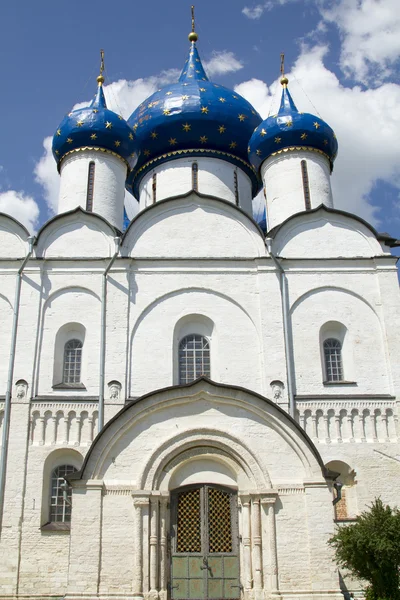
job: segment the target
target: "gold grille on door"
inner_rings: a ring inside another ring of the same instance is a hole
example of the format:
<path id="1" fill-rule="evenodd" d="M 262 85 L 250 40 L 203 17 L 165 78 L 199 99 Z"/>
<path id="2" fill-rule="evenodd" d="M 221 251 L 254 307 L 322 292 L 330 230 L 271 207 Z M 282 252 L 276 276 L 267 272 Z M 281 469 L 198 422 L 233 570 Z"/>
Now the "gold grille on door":
<path id="1" fill-rule="evenodd" d="M 177 514 L 177 541 L 176 552 L 201 552 L 201 529 L 200 506 L 200 489 L 195 489 L 180 493 L 178 497 Z"/>
<path id="2" fill-rule="evenodd" d="M 214 488 L 208 488 L 208 495 L 209 523 L 209 553 L 224 552 L 232 552 L 232 538 L 230 494 Z"/>

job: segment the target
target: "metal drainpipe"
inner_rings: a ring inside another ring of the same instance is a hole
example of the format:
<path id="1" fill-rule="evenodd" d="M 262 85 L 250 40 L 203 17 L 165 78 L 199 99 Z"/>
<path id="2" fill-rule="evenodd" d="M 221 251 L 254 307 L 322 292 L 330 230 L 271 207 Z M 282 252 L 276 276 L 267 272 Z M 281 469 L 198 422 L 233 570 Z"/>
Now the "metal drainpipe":
<path id="1" fill-rule="evenodd" d="M 295 415 L 294 384 L 293 350 L 289 331 L 289 318 L 288 299 L 287 280 L 285 272 L 282 266 L 273 253 L 272 248 L 272 238 L 266 238 L 265 242 L 268 252 L 278 271 L 280 282 L 281 300 L 283 320 L 284 337 L 286 360 L 286 367 L 288 383 L 289 407 L 289 413 L 294 419 Z"/>
<path id="2" fill-rule="evenodd" d="M 13 313 L 13 317 L 10 352 L 6 393 L 5 400 L 2 435 L 1 448 L 0 475 L 0 533 L 2 530 L 2 525 L 4 501 L 6 476 L 7 458 L 8 451 L 9 431 L 11 411 L 11 404 L 12 388 L 15 360 L 15 355 L 18 323 L 20 303 L 20 298 L 22 279 L 22 274 L 25 267 L 32 254 L 33 250 L 34 237 L 28 237 L 28 243 L 29 245 L 27 254 L 18 270 L 17 277 Z"/>
<path id="3" fill-rule="evenodd" d="M 115 251 L 102 276 L 102 294 L 101 317 L 100 344 L 100 364 L 99 387 L 98 421 L 98 432 L 100 432 L 104 425 L 104 399 L 105 377 L 105 365 L 106 343 L 106 312 L 107 290 L 107 276 L 113 264 L 117 257 L 119 250 L 121 238 L 118 237 L 114 238 L 115 247 Z"/>

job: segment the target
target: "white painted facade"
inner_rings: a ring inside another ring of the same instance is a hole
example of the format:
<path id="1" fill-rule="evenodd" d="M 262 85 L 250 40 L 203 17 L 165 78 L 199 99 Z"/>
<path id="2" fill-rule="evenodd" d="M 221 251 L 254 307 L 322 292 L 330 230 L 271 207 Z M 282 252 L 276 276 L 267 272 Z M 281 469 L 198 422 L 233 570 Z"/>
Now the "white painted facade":
<path id="1" fill-rule="evenodd" d="M 89 210 L 102 215 L 112 225 L 120 231 L 123 229 L 124 211 L 125 181 L 127 174 L 127 165 L 119 156 L 99 148 L 97 149 L 84 149 L 70 153 L 62 160 L 60 168 L 60 185 L 58 209 L 58 214 L 62 214 L 79 206 L 85 210 Z M 90 163 L 94 163 L 94 180 L 92 205 L 88 208 L 88 180 Z"/>
<path id="2" fill-rule="evenodd" d="M 261 166 L 261 174 L 266 192 L 266 208 L 269 227 L 271 229 L 296 213 L 306 210 L 306 206 L 302 170 L 302 162 L 306 165 L 310 200 L 310 208 L 315 208 L 322 204 L 329 207 L 333 207 L 333 202 L 330 175 L 331 170 L 328 158 L 324 155 L 315 151 L 303 149 L 299 150 L 285 149 L 266 159 Z"/>
<path id="3" fill-rule="evenodd" d="M 192 160 L 181 158 L 157 167 L 157 202 L 151 202 L 153 172 L 149 172 L 141 186 L 141 211 L 124 234 L 103 288 L 104 274 L 113 256 L 120 223 L 123 163 L 110 155 L 86 151 L 64 159 L 61 173 L 60 214 L 41 229 L 22 275 L 11 404 L 5 492 L 0 541 L 0 598 L 171 599 L 171 538 L 173 494 L 185 485 L 221 485 L 237 494 L 239 577 L 238 597 L 244 600 L 273 599 L 342 599 L 338 576 L 327 541 L 335 530 L 334 479 L 338 472 L 344 493 L 335 515 L 340 521 L 352 519 L 378 495 L 390 505 L 398 504 L 400 365 L 398 359 L 400 332 L 399 290 L 395 258 L 383 239 L 357 217 L 332 209 L 328 167 L 323 156 L 308 152 L 270 158 L 263 167 L 271 225 L 282 225 L 273 231 L 272 250 L 285 272 L 288 294 L 289 348 L 285 342 L 279 273 L 257 225 L 250 217 L 250 181 L 239 168 L 240 209 L 234 204 L 233 166 L 218 159 L 198 158 L 198 192 L 192 191 Z M 0 216 L 0 320 L 2 335 L 0 350 L 0 430 L 3 422 L 17 273 L 28 250 L 28 232 L 8 216 Z M 189 333 L 206 337 L 210 348 L 210 378 L 179 386 L 179 342 Z M 83 470 L 72 479 L 72 521 L 59 528 L 50 519 L 51 473 L 62 464 Z M 72 338 L 82 344 L 81 386 L 63 386 L 64 349 Z M 327 382 L 322 343 L 333 337 L 341 340 L 344 378 L 337 382 Z M 96 175 L 105 185 L 95 185 L 94 213 L 87 213 L 77 186 L 92 159 L 96 161 Z M 96 441 L 101 391 L 101 330 L 105 308 L 105 428 Z M 305 211 L 299 164 L 307 159 L 313 211 Z M 287 360 L 293 359 L 294 420 L 289 415 L 290 400 Z"/>

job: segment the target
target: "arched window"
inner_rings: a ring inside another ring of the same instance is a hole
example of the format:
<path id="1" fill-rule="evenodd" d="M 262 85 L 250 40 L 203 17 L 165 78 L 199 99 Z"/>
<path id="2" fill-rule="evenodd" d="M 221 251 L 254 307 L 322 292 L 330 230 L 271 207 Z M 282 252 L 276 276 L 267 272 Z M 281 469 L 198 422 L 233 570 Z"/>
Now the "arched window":
<path id="1" fill-rule="evenodd" d="M 329 338 L 324 341 L 323 346 L 325 362 L 326 379 L 328 382 L 337 381 L 343 381 L 344 377 L 343 376 L 342 351 L 342 343 L 338 340 L 333 338 Z"/>
<path id="2" fill-rule="evenodd" d="M 72 489 L 65 478 L 78 470 L 73 465 L 61 465 L 54 469 L 51 476 L 51 489 L 50 508 L 49 512 L 50 522 L 71 522 L 72 502 Z"/>
<path id="3" fill-rule="evenodd" d="M 64 351 L 63 383 L 72 384 L 81 383 L 81 378 L 82 350 L 83 345 L 81 341 L 76 339 L 72 339 L 65 344 Z"/>
<path id="4" fill-rule="evenodd" d="M 210 348 L 209 341 L 204 336 L 196 334 L 190 334 L 183 338 L 179 344 L 179 384 L 185 384 L 191 382 L 203 375 L 210 377 Z"/>

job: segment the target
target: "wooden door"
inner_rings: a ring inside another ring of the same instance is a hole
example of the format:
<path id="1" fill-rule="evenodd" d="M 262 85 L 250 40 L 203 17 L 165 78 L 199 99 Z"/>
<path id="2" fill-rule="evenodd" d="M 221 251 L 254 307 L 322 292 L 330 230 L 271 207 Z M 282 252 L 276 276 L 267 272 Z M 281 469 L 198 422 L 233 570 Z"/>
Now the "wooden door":
<path id="1" fill-rule="evenodd" d="M 171 599 L 176 600 L 234 600 L 240 598 L 239 558 L 237 512 L 237 493 L 231 489 L 213 485 L 201 485 L 182 488 L 173 493 L 171 506 L 172 512 L 171 553 Z"/>

